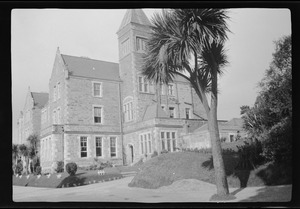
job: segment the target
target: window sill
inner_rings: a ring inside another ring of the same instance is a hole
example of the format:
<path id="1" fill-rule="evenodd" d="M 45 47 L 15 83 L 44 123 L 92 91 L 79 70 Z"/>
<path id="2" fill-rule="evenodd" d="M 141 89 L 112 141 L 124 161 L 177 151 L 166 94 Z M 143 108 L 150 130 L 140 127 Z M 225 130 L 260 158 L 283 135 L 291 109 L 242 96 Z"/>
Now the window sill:
<path id="1" fill-rule="evenodd" d="M 138 92 L 142 94 L 155 95 L 155 93 L 145 92 L 140 91 Z"/>

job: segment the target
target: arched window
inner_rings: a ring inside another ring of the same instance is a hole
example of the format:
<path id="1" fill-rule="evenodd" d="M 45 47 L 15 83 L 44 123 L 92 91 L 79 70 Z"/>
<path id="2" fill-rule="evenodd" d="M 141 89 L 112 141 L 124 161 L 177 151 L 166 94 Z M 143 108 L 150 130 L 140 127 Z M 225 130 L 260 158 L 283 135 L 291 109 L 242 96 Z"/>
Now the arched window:
<path id="1" fill-rule="evenodd" d="M 123 101 L 123 109 L 124 121 L 127 122 L 132 121 L 134 117 L 133 112 L 133 99 L 130 95 L 130 97 L 126 97 Z"/>

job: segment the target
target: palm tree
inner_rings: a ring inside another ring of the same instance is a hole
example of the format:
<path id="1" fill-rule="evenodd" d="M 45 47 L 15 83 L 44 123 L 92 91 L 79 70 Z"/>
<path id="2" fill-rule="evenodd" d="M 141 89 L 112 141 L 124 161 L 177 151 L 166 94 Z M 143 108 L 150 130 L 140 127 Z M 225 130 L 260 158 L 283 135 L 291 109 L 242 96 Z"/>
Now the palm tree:
<path id="1" fill-rule="evenodd" d="M 32 134 L 28 136 L 27 140 L 29 143 L 30 147 L 34 147 L 33 148 L 36 156 L 37 152 L 37 148 L 38 140 L 39 139 L 37 134 Z"/>
<path id="2" fill-rule="evenodd" d="M 17 144 L 12 144 L 12 158 L 13 162 L 12 160 L 13 164 L 13 167 L 17 166 L 18 161 L 19 157 L 19 148 Z M 15 173 L 15 168 L 14 171 Z"/>
<path id="3" fill-rule="evenodd" d="M 218 75 L 222 74 L 222 69 L 227 63 L 226 56 L 224 50 L 224 42 L 227 38 L 226 32 L 229 31 L 226 22 L 228 18 L 225 10 L 221 9 L 177 9 L 173 10 L 163 10 L 162 14 L 154 13 L 152 30 L 147 45 L 147 51 L 144 57 L 144 63 L 142 69 L 143 75 L 148 79 L 157 83 L 167 83 L 173 80 L 175 75 L 181 76 L 189 81 L 202 102 L 206 112 L 208 121 L 208 128 L 210 134 L 217 189 L 217 195 L 222 196 L 229 195 L 228 185 L 222 156 L 220 139 L 217 121 L 217 91 Z M 210 105 L 207 97 L 209 92 L 211 100 Z"/>
<path id="4" fill-rule="evenodd" d="M 23 171 L 24 169 L 27 175 L 29 172 L 29 153 L 30 153 L 29 149 L 25 144 L 21 144 L 19 147 L 20 153 L 22 157 L 23 165 Z"/>

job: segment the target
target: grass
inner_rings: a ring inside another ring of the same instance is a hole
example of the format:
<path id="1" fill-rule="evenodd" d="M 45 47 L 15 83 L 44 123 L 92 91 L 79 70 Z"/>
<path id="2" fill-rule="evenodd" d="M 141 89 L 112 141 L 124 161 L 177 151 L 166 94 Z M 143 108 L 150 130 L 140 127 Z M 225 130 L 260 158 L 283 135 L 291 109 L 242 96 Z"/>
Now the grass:
<path id="1" fill-rule="evenodd" d="M 147 161 L 140 167 L 141 169 L 129 184 L 130 187 L 137 187 L 155 189 L 163 186 L 167 186 L 178 180 L 187 179 L 195 179 L 215 184 L 214 170 L 212 157 L 210 153 L 192 152 L 174 152 L 172 153 L 162 154 Z M 224 154 L 223 156 L 227 178 L 229 187 L 239 188 L 253 186 L 292 184 L 291 167 L 286 165 L 275 165 L 270 163 L 258 167 L 258 168 L 250 170 L 237 170 L 235 169 L 239 161 L 239 156 L 234 153 L 230 154 Z M 241 141 L 234 143 L 226 143 L 222 144 L 222 149 L 230 149 L 237 151 L 236 146 L 242 145 Z"/>
<path id="2" fill-rule="evenodd" d="M 42 187 L 54 188 L 71 187 L 92 184 L 90 183 L 95 183 L 117 179 L 121 178 L 123 177 L 119 170 L 115 168 L 105 168 L 105 174 L 103 175 L 98 175 L 97 170 L 85 171 L 87 170 L 78 170 L 76 174 L 73 176 L 69 176 L 68 172 L 60 173 L 61 177 L 59 178 L 56 176 L 59 174 L 51 174 L 49 178 L 45 175 L 41 175 L 38 179 L 38 176 L 31 174 L 30 174 L 27 179 L 27 175 L 22 175 L 21 179 L 20 177 L 13 176 L 13 185 L 23 186 Z"/>

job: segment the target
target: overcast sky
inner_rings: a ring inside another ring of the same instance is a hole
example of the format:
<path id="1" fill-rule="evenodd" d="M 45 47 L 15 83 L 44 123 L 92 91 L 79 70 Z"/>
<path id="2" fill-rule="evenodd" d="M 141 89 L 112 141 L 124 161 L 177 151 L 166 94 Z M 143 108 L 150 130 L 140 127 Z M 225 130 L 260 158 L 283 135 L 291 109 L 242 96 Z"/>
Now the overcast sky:
<path id="1" fill-rule="evenodd" d="M 77 56 L 85 56 L 90 58 L 118 63 L 118 41 L 116 33 L 127 10 L 120 9 L 100 10 L 26 9 L 16 9 L 11 12 L 12 18 L 11 44 L 12 48 L 12 89 L 13 127 L 13 138 L 17 137 L 17 119 L 24 106 L 28 87 L 34 92 L 48 92 L 48 86 L 57 47 L 59 47 L 62 54 Z M 229 39 L 226 44 L 229 65 L 225 68 L 225 72 L 219 81 L 218 119 L 228 120 L 235 117 L 240 117 L 240 106 L 245 105 L 253 106 L 258 91 L 257 84 L 262 78 L 272 59 L 272 54 L 275 49 L 274 41 L 285 35 L 291 34 L 291 17 L 289 9 L 229 9 L 230 22 L 228 22 L 229 28 L 232 32 L 228 34 Z M 161 11 L 153 9 L 143 9 L 150 20 L 154 12 Z"/>

